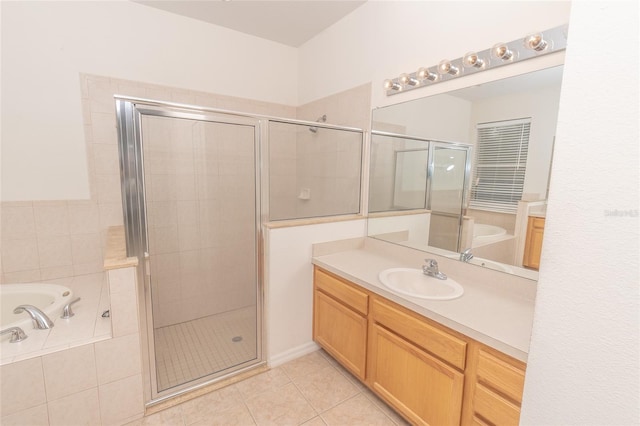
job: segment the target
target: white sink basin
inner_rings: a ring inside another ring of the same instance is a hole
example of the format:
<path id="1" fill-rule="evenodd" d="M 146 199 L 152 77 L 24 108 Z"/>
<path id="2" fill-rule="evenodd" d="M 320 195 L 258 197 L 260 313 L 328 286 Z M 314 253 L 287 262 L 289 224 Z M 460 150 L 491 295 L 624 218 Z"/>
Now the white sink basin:
<path id="1" fill-rule="evenodd" d="M 463 295 L 464 291 L 463 287 L 453 279 L 449 278 L 442 280 L 425 275 L 421 269 L 405 268 L 392 268 L 381 271 L 379 276 L 380 281 L 387 287 L 395 292 L 403 295 L 432 300 L 449 300 L 457 298 Z"/>

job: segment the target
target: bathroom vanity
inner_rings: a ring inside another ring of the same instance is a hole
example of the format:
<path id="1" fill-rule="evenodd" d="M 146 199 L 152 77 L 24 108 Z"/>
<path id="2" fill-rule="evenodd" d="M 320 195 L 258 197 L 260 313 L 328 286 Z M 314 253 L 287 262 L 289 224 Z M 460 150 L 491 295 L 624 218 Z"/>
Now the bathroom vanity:
<path id="1" fill-rule="evenodd" d="M 447 301 L 431 301 L 399 296 L 386 289 L 376 277 L 378 272 L 388 266 L 413 265 L 413 257 L 406 252 L 392 253 L 380 243 L 367 239 L 359 247 L 314 257 L 314 310 L 313 339 L 348 370 L 413 424 L 450 425 L 460 424 L 499 425 L 518 424 L 526 363 L 526 342 L 522 348 L 523 338 L 528 341 L 533 303 L 525 293 L 505 293 L 497 286 L 470 283 L 465 272 L 455 277 L 465 288 L 465 294 L 458 299 Z M 441 269 L 452 274 L 455 263 L 449 264 L 443 260 Z M 473 315 L 494 316 L 474 320 Z M 469 309 L 472 304 L 479 304 L 477 309 Z M 479 281 L 485 280 L 481 272 Z"/>

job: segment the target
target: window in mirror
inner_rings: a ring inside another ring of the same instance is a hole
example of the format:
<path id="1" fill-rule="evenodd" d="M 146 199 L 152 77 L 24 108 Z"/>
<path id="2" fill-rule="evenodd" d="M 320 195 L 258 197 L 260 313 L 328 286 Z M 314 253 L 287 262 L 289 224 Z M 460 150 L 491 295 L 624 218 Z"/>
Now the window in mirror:
<path id="1" fill-rule="evenodd" d="M 508 213 L 516 213 L 519 201 L 521 200 L 524 186 L 531 120 L 525 119 L 486 123 L 478 123 L 477 128 L 476 155 L 474 164 L 470 203 L 469 207 L 481 210 Z"/>

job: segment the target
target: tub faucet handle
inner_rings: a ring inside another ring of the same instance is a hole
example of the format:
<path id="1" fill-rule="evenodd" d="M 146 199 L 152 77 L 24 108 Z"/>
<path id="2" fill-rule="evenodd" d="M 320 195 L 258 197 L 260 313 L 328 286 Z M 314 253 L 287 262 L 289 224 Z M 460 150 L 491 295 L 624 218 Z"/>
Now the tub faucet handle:
<path id="1" fill-rule="evenodd" d="M 10 343 L 16 343 L 20 342 L 24 340 L 28 337 L 20 327 L 11 327 L 2 331 L 1 330 L 0 335 L 11 333 Z"/>
<path id="2" fill-rule="evenodd" d="M 64 306 L 62 314 L 60 317 L 62 319 L 68 319 L 74 316 L 75 315 L 71 308 L 71 305 L 81 300 L 81 298 L 79 297 L 71 301 Z"/>

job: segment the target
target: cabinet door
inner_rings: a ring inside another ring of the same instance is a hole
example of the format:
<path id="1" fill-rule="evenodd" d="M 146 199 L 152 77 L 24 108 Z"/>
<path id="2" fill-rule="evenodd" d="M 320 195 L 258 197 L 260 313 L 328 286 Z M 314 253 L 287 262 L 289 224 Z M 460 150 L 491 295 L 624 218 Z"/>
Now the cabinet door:
<path id="1" fill-rule="evenodd" d="M 539 269 L 542 246 L 544 230 L 545 220 L 544 218 L 532 217 L 528 218 L 527 237 L 525 243 L 525 249 L 523 261 L 523 266 L 524 266 L 534 269 Z"/>
<path id="2" fill-rule="evenodd" d="M 356 376 L 362 380 L 365 380 L 366 351 L 367 339 L 367 319 L 349 308 L 320 291 L 316 290 L 314 294 L 314 321 L 313 334 L 314 340 Z"/>
<path id="3" fill-rule="evenodd" d="M 368 371 L 369 383 L 373 390 L 405 416 L 414 424 L 423 425 L 457 425 L 460 421 L 464 378 L 463 374 L 432 356 L 421 349 L 377 324 L 372 323 L 370 330 L 369 358 Z"/>

